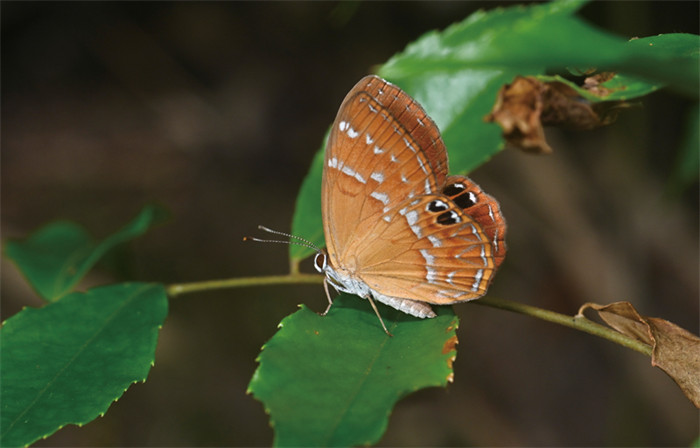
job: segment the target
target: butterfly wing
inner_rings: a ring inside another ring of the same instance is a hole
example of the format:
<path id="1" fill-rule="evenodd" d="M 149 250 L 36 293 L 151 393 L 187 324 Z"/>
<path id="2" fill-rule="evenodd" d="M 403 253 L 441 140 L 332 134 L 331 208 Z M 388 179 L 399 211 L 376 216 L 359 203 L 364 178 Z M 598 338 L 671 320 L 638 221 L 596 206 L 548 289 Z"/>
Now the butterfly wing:
<path id="1" fill-rule="evenodd" d="M 377 238 L 358 247 L 358 265 L 362 266 L 359 276 L 370 288 L 384 296 L 402 298 L 434 304 L 447 304 L 475 299 L 485 294 L 499 265 L 505 256 L 504 221 L 497 203 L 468 178 L 461 176 L 451 176 L 441 193 L 423 195 L 403 202 L 391 221 L 378 220 L 372 232 Z M 457 189 L 464 190 L 458 194 L 454 194 Z M 452 197 L 445 193 L 454 193 Z M 467 199 L 460 194 L 468 195 Z"/>
<path id="2" fill-rule="evenodd" d="M 326 243 L 330 264 L 334 266 L 346 266 L 355 262 L 347 257 L 355 253 L 354 244 L 374 237 L 370 232 L 374 222 L 387 214 L 404 199 L 435 191 L 447 178 L 447 154 L 437 127 L 418 104 L 397 87 L 375 76 L 367 76 L 358 82 L 347 95 L 340 108 L 327 142 L 322 185 L 322 210 Z"/>
<path id="3" fill-rule="evenodd" d="M 427 305 L 421 307 L 420 302 L 445 304 L 477 298 L 484 294 L 505 254 L 504 233 L 505 225 L 497 202 L 465 176 L 447 176 L 447 154 L 437 127 L 418 104 L 400 89 L 374 76 L 361 79 L 342 103 L 327 142 L 322 189 L 322 207 L 329 264 L 348 278 L 367 284 L 376 298 L 414 315 L 429 316 L 432 312 Z"/>

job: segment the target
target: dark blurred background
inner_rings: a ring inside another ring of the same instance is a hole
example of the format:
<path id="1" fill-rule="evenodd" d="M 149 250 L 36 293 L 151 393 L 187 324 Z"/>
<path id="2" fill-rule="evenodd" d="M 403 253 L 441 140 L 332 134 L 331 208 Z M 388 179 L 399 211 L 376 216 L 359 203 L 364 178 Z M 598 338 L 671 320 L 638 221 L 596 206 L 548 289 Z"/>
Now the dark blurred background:
<path id="1" fill-rule="evenodd" d="M 360 78 L 428 30 L 444 28 L 480 8 L 507 6 L 507 2 L 365 2 L 277 3 L 2 2 L 2 238 L 20 237 L 56 218 L 78 221 L 100 238 L 119 228 L 147 202 L 161 202 L 173 212 L 173 220 L 111 254 L 85 281 L 84 287 L 125 280 L 176 282 L 286 273 L 287 248 L 241 243 L 242 236 L 256 233 L 257 224 L 289 230 L 297 189 L 345 93 Z M 586 133 L 548 132 L 555 154 L 537 157 L 506 149 L 471 176 L 500 201 L 509 225 L 509 254 L 491 289 L 493 295 L 573 315 L 583 302 L 631 301 L 644 314 L 666 318 L 698 334 L 698 184 L 676 184 L 674 174 L 691 99 L 664 90 L 647 97 L 640 106 L 625 111 L 614 126 Z M 651 367 L 648 358 L 595 337 L 526 317 L 465 303 L 455 308 L 461 319 L 455 381 L 448 389 L 425 390 L 403 399 L 395 410 L 381 445 L 518 445 L 522 446 L 623 445 L 687 446 L 698 434 L 698 412 L 664 373 Z M 37 446 L 266 446 L 273 435 L 261 404 L 245 393 L 260 347 L 275 333 L 277 323 L 303 302 L 320 312 L 326 299 L 320 285 L 233 289 L 173 299 L 148 382 L 132 386 L 107 414 L 82 428 L 69 426 Z M 595 2 L 584 7 L 580 16 L 625 38 L 675 32 L 698 33 L 698 2 Z M 9 262 L 2 261 L 2 320 L 40 302 Z"/>

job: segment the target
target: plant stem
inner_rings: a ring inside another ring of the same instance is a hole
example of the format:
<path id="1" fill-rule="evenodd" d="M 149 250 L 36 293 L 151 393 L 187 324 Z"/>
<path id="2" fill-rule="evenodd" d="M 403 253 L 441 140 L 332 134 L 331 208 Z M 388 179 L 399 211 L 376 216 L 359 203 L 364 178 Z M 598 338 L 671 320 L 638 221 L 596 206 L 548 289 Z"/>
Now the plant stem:
<path id="1" fill-rule="evenodd" d="M 592 321 L 581 315 L 573 316 L 562 314 L 528 305 L 507 300 L 490 297 L 485 297 L 470 303 L 511 311 L 565 326 L 603 338 L 651 357 L 652 351 L 652 347 L 644 343 L 597 323 Z"/>
<path id="2" fill-rule="evenodd" d="M 469 303 L 506 310 L 526 315 L 561 325 L 591 334 L 608 340 L 651 357 L 652 348 L 648 345 L 590 320 L 582 316 L 570 316 L 512 301 L 490 297 L 486 297 Z M 169 285 L 166 289 L 169 297 L 173 298 L 185 294 L 219 289 L 269 285 L 292 284 L 322 284 L 324 277 L 320 275 L 310 274 L 293 273 L 288 275 L 253 277 L 246 277 Z"/>
<path id="3" fill-rule="evenodd" d="M 312 274 L 289 274 L 287 275 L 271 276 L 245 277 L 217 280 L 169 285 L 166 289 L 168 296 L 173 298 L 183 294 L 221 289 L 268 285 L 291 284 L 322 284 L 324 276 Z"/>

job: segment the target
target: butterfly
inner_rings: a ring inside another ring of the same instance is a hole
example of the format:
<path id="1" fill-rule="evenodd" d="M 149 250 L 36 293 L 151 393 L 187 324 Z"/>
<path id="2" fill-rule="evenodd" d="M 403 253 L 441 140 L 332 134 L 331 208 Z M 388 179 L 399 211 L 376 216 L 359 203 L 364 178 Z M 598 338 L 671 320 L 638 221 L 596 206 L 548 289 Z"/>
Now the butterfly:
<path id="1" fill-rule="evenodd" d="M 376 76 L 371 75 L 363 78 L 351 89 L 340 106 L 326 144 L 322 181 L 322 212 L 326 249 L 318 250 L 314 262 L 315 268 L 325 275 L 324 284 L 329 303 L 326 313 L 332 305 L 328 284 L 338 291 L 353 294 L 369 300 L 385 332 L 389 333 L 375 305 L 376 300 L 408 314 L 421 318 L 436 317 L 431 305 L 445 305 L 477 299 L 485 294 L 506 252 L 505 238 L 506 226 L 498 202 L 467 177 L 448 174 L 448 156 L 439 129 L 418 103 L 398 87 Z"/>

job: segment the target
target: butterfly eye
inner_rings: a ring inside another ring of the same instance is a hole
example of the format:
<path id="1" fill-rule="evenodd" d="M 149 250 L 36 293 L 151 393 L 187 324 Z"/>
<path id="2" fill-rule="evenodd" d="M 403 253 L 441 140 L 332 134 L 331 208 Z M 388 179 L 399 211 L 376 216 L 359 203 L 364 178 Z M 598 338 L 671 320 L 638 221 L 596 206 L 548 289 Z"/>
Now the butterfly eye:
<path id="1" fill-rule="evenodd" d="M 443 225 L 450 225 L 459 223 L 461 220 L 458 214 L 455 211 L 451 210 L 440 214 L 437 218 L 437 223 Z"/>
<path id="2" fill-rule="evenodd" d="M 314 259 L 314 266 L 316 270 L 320 273 L 323 273 L 326 267 L 326 255 L 322 252 L 318 252 Z"/>
<path id="3" fill-rule="evenodd" d="M 475 193 L 469 191 L 463 193 L 456 197 L 452 198 L 455 203 L 463 209 L 469 208 L 477 203 L 477 198 Z"/>

